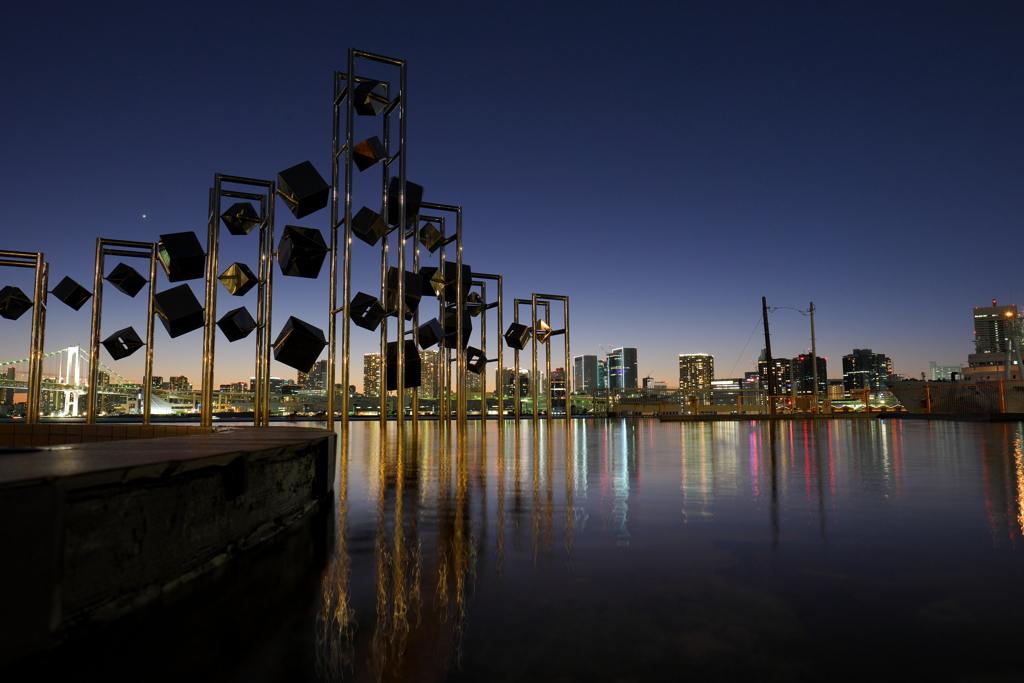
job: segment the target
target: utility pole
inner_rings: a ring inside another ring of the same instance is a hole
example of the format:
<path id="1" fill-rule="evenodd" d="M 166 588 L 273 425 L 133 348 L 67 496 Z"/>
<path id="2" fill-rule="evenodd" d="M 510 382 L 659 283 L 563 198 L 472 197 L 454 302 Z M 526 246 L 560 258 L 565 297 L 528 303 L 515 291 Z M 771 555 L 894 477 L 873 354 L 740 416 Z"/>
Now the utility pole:
<path id="1" fill-rule="evenodd" d="M 774 397 L 776 392 L 774 366 L 771 352 L 768 315 L 768 310 L 766 302 L 766 297 L 762 297 L 763 320 L 765 341 L 765 351 L 768 379 L 767 383 L 768 391 L 768 396 L 769 414 L 774 414 Z"/>
<path id="2" fill-rule="evenodd" d="M 819 413 L 818 373 L 817 368 L 816 343 L 814 321 L 814 316 L 815 308 L 813 302 L 810 302 L 809 311 L 810 315 L 811 335 L 812 346 L 811 349 L 813 380 L 813 408 L 812 412 Z"/>

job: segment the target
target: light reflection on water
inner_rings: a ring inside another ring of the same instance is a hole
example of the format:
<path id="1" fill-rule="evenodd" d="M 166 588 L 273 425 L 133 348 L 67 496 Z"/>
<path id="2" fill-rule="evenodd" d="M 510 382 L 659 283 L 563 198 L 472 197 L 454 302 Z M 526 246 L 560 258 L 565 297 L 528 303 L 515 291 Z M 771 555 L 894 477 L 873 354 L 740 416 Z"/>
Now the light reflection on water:
<path id="1" fill-rule="evenodd" d="M 354 423 L 339 466 L 338 538 L 322 584 L 324 600 L 317 622 L 318 671 L 326 678 L 372 680 L 656 680 L 753 678 L 759 680 L 859 680 L 902 673 L 945 680 L 971 675 L 1020 672 L 1015 656 L 1024 601 L 1022 425 L 879 420 L 677 423 L 625 420 L 520 425 L 472 424 L 461 434 L 430 421 L 400 434 L 395 424 Z"/>

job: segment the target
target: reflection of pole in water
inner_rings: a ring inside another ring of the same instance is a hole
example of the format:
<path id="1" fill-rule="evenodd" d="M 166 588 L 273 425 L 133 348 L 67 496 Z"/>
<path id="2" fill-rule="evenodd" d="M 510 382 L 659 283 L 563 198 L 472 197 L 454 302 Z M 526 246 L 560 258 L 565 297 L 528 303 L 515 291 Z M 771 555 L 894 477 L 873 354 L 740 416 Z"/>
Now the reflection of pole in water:
<path id="1" fill-rule="evenodd" d="M 500 438 L 497 450 L 497 517 L 497 536 L 496 549 L 497 571 L 500 576 L 503 571 L 505 556 L 504 540 L 505 536 L 505 501 L 506 455 L 505 451 L 506 443 L 505 438 Z M 499 416 L 499 423 L 503 421 L 505 417 Z"/>
<path id="2" fill-rule="evenodd" d="M 779 533 L 778 490 L 778 481 L 777 464 L 778 456 L 776 438 L 776 421 L 768 421 L 769 433 L 769 443 L 771 478 L 771 493 L 770 512 L 772 531 L 772 547 L 775 551 L 778 547 Z"/>
<path id="3" fill-rule="evenodd" d="M 336 680 L 352 669 L 356 624 L 354 611 L 350 604 L 349 586 L 350 572 L 350 558 L 347 551 L 347 487 L 349 460 L 348 455 L 348 429 L 342 429 L 339 440 L 339 477 L 337 505 L 336 547 L 322 581 L 322 602 L 316 625 L 317 672 L 320 676 Z"/>
<path id="4" fill-rule="evenodd" d="M 540 542 L 540 459 L 540 451 L 538 425 L 539 420 L 534 418 L 534 423 L 532 447 L 532 517 L 533 564 L 536 568 L 538 563 Z"/>
<path id="5" fill-rule="evenodd" d="M 573 566 L 573 554 L 575 519 L 574 494 L 573 488 L 574 480 L 574 467 L 575 451 L 572 436 L 577 436 L 577 443 L 579 439 L 575 432 L 579 422 L 572 419 L 567 411 L 565 426 L 567 433 L 565 456 L 565 519 L 564 544 L 567 556 L 567 567 L 571 570 Z"/>
<path id="6" fill-rule="evenodd" d="M 551 435 L 553 422 L 549 419 L 545 423 L 544 449 L 546 469 L 545 477 L 546 481 L 546 503 L 544 509 L 544 548 L 550 555 L 553 545 L 553 465 Z"/>

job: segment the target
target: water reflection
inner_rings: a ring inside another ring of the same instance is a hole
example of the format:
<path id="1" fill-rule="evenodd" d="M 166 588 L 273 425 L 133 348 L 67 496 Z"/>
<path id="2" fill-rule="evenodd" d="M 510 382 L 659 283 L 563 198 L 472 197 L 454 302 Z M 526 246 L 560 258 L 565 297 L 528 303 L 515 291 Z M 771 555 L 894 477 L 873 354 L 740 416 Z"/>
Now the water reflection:
<path id="1" fill-rule="evenodd" d="M 476 424 L 448 434 L 437 423 L 421 423 L 419 430 L 381 429 L 379 423 L 356 424 L 340 454 L 336 551 L 323 580 L 323 603 L 317 622 L 319 672 L 327 679 L 407 680 L 425 678 L 478 680 L 555 679 L 587 669 L 590 680 L 610 680 L 643 660 L 651 679 L 689 674 L 727 677 L 768 670 L 781 679 L 818 679 L 837 662 L 897 654 L 921 670 L 948 665 L 949 654 L 924 659 L 917 642 L 946 643 L 969 621 L 976 635 L 956 660 L 973 671 L 994 656 L 989 646 L 1018 633 L 1024 594 L 1016 579 L 1024 570 L 1020 540 L 1024 527 L 1024 425 L 850 420 L 672 424 L 624 419 L 547 425 L 540 421 L 504 427 Z M 609 620 L 633 624 L 618 636 L 618 650 L 600 645 Z"/>

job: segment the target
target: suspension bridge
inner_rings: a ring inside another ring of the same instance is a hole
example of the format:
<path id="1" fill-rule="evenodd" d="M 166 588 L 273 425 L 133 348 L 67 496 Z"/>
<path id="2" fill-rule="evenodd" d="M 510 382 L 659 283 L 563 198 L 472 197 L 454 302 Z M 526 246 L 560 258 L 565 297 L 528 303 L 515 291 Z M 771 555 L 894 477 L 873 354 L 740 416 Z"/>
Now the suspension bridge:
<path id="1" fill-rule="evenodd" d="M 90 357 L 85 349 L 77 345 L 43 354 L 43 373 L 41 384 L 45 406 L 44 413 L 66 417 L 77 417 L 83 415 L 82 398 L 88 394 L 89 368 Z M 30 358 L 0 362 L 0 395 L 8 406 L 13 404 L 13 394 L 20 391 L 27 391 L 29 387 Z M 122 396 L 126 399 L 137 399 L 141 390 L 141 386 L 126 379 L 100 361 L 100 380 L 96 389 L 97 393 L 103 395 Z M 153 400 L 170 407 L 172 400 L 169 392 L 160 392 L 167 396 L 158 396 L 155 389 Z"/>

